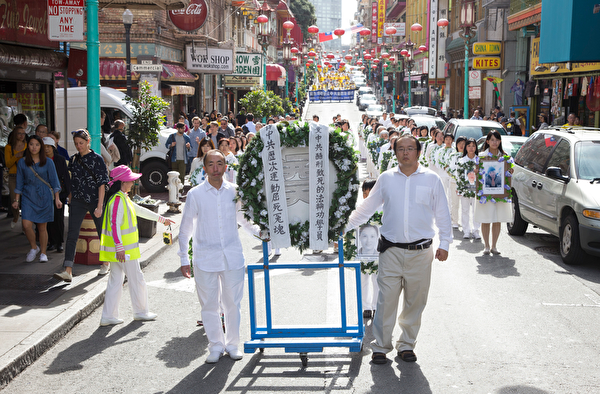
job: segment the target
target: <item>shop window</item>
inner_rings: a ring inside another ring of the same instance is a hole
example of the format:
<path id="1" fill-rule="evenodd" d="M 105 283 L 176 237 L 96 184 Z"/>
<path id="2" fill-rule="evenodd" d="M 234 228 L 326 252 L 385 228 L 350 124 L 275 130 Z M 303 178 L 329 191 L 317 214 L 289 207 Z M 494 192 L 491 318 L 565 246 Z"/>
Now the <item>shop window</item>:
<path id="1" fill-rule="evenodd" d="M 14 116 L 18 114 L 24 114 L 27 118 L 27 131 L 28 135 L 32 135 L 39 124 L 48 125 L 47 102 L 47 97 L 45 93 L 46 85 L 38 83 L 28 83 L 0 82 L 0 127 L 1 131 L 0 144 L 5 146 L 8 136 L 14 127 Z"/>

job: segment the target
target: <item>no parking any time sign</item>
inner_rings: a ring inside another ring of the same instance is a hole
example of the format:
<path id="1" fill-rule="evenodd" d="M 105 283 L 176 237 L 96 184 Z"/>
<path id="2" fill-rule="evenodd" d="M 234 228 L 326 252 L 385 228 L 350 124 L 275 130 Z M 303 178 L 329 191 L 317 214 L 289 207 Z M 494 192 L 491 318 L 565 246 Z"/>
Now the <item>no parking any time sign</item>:
<path id="1" fill-rule="evenodd" d="M 84 19 L 84 0 L 48 0 L 48 36 L 49 40 L 60 41 L 83 41 Z"/>

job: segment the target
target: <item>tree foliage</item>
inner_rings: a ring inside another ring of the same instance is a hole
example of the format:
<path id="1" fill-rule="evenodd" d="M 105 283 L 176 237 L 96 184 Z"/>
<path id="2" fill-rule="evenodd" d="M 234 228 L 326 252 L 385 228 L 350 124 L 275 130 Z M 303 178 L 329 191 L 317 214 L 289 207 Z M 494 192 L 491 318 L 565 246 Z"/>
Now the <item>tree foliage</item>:
<path id="1" fill-rule="evenodd" d="M 308 0 L 292 0 L 289 4 L 290 9 L 301 28 L 302 33 L 306 40 L 308 36 L 308 27 L 316 23 L 317 18 L 316 18 L 314 5 Z"/>
<path id="2" fill-rule="evenodd" d="M 151 95 L 150 84 L 146 81 L 142 81 L 139 85 L 138 99 L 135 99 L 126 95 L 125 99 L 132 107 L 132 121 L 128 133 L 128 143 L 133 150 L 133 155 L 132 170 L 139 173 L 141 149 L 145 149 L 149 150 L 158 144 L 159 140 L 158 134 L 161 126 L 165 120 L 165 116 L 163 112 L 169 105 L 162 98 Z M 136 181 L 132 195 L 139 192 L 139 183 Z"/>
<path id="3" fill-rule="evenodd" d="M 262 90 L 254 90 L 245 94 L 239 101 L 240 106 L 244 107 L 247 113 L 251 113 L 258 119 L 275 115 L 279 115 L 284 113 L 283 104 L 282 99 L 271 91 L 265 92 Z"/>

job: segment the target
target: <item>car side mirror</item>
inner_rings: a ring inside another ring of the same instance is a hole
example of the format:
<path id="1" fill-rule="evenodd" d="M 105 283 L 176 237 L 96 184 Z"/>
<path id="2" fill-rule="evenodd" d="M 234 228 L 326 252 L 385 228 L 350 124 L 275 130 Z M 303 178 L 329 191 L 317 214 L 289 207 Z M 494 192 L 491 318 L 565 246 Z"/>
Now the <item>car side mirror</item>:
<path id="1" fill-rule="evenodd" d="M 562 174 L 562 170 L 558 167 L 548 167 L 545 173 L 545 175 L 549 178 L 560 180 L 565 182 L 566 183 L 570 182 L 570 177 Z"/>

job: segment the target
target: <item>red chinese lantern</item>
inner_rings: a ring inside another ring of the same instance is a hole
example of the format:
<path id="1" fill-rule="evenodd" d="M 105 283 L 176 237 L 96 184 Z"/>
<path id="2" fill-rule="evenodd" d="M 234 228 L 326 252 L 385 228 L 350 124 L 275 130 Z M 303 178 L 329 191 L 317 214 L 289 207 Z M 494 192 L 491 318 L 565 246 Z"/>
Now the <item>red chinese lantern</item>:
<path id="1" fill-rule="evenodd" d="M 338 36 L 339 37 L 343 36 L 345 32 L 345 30 L 340 28 L 338 28 L 334 30 L 334 35 Z"/>
<path id="2" fill-rule="evenodd" d="M 319 32 L 319 28 L 315 25 L 311 25 L 313 26 L 308 27 L 307 31 L 312 34 L 315 34 Z"/>
<path id="3" fill-rule="evenodd" d="M 427 51 L 427 47 L 426 46 L 422 44 L 423 45 L 420 45 L 418 49 L 422 52 L 423 52 Z"/>
<path id="4" fill-rule="evenodd" d="M 330 53 L 325 56 L 329 59 L 334 59 L 335 57 L 336 56 L 332 53 Z"/>
<path id="5" fill-rule="evenodd" d="M 438 19 L 437 25 L 440 27 L 447 27 L 449 25 L 449 21 L 447 19 L 443 18 L 439 20 Z"/>
<path id="6" fill-rule="evenodd" d="M 345 55 L 344 59 L 348 61 L 351 61 L 353 57 L 351 56 L 353 55 L 348 54 L 346 55 Z"/>
<path id="7" fill-rule="evenodd" d="M 388 64 L 383 64 L 384 69 L 385 68 L 388 68 Z"/>
<path id="8" fill-rule="evenodd" d="M 382 52 L 381 57 L 384 59 L 388 59 L 390 56 L 390 54 L 386 52 Z"/>
<path id="9" fill-rule="evenodd" d="M 373 69 L 376 69 L 378 67 L 376 66 L 378 65 L 375 64 L 371 65 L 372 70 Z"/>
<path id="10" fill-rule="evenodd" d="M 422 31 L 423 28 L 422 25 L 417 22 L 411 26 L 411 31 L 415 32 L 419 32 Z"/>
<path id="11" fill-rule="evenodd" d="M 297 54 L 299 52 L 298 48 L 294 47 L 292 47 L 290 51 L 292 52 L 290 53 Z"/>
<path id="12" fill-rule="evenodd" d="M 362 60 L 358 60 L 357 63 L 358 66 L 362 66 L 363 65 L 363 61 Z"/>
<path id="13" fill-rule="evenodd" d="M 256 18 L 257 23 L 261 23 L 259 24 L 265 23 L 269 21 L 269 18 L 265 15 L 261 15 Z"/>
<path id="14" fill-rule="evenodd" d="M 359 34 L 364 37 L 371 35 L 371 31 L 369 29 L 365 28 L 361 30 L 360 29 Z"/>
<path id="15" fill-rule="evenodd" d="M 292 58 L 291 56 L 291 61 L 294 62 L 298 60 L 299 59 L 295 56 L 293 56 Z"/>
<path id="16" fill-rule="evenodd" d="M 294 28 L 294 23 L 288 20 L 289 21 L 284 22 L 283 24 L 283 28 L 287 30 L 288 32 L 292 29 Z"/>
<path id="17" fill-rule="evenodd" d="M 323 67 L 319 64 L 318 63 L 317 68 L 321 69 Z"/>
<path id="18" fill-rule="evenodd" d="M 389 61 L 394 62 L 395 62 L 396 58 L 394 56 L 390 56 L 389 59 Z"/>
<path id="19" fill-rule="evenodd" d="M 346 63 L 342 61 L 342 62 L 339 63 L 340 68 L 341 67 L 343 67 L 347 64 Z"/>
<path id="20" fill-rule="evenodd" d="M 316 52 L 315 52 L 311 50 L 311 51 L 308 52 L 308 56 L 313 58 L 317 56 Z"/>
<path id="21" fill-rule="evenodd" d="M 392 27 L 388 27 L 385 31 L 386 35 L 391 36 L 395 35 L 397 33 L 397 29 L 395 27 L 391 26 Z"/>
<path id="22" fill-rule="evenodd" d="M 365 66 L 361 66 L 360 69 L 363 70 L 365 69 Z"/>
<path id="23" fill-rule="evenodd" d="M 372 58 L 372 56 L 371 55 L 367 53 L 367 54 L 364 55 L 364 59 L 367 60 L 371 60 Z"/>
<path id="24" fill-rule="evenodd" d="M 401 55 L 406 57 L 409 53 L 407 49 L 402 49 L 400 52 Z"/>
<path id="25" fill-rule="evenodd" d="M 376 58 L 372 60 L 374 61 L 373 62 L 376 64 L 378 64 L 380 61 L 380 59 Z"/>

